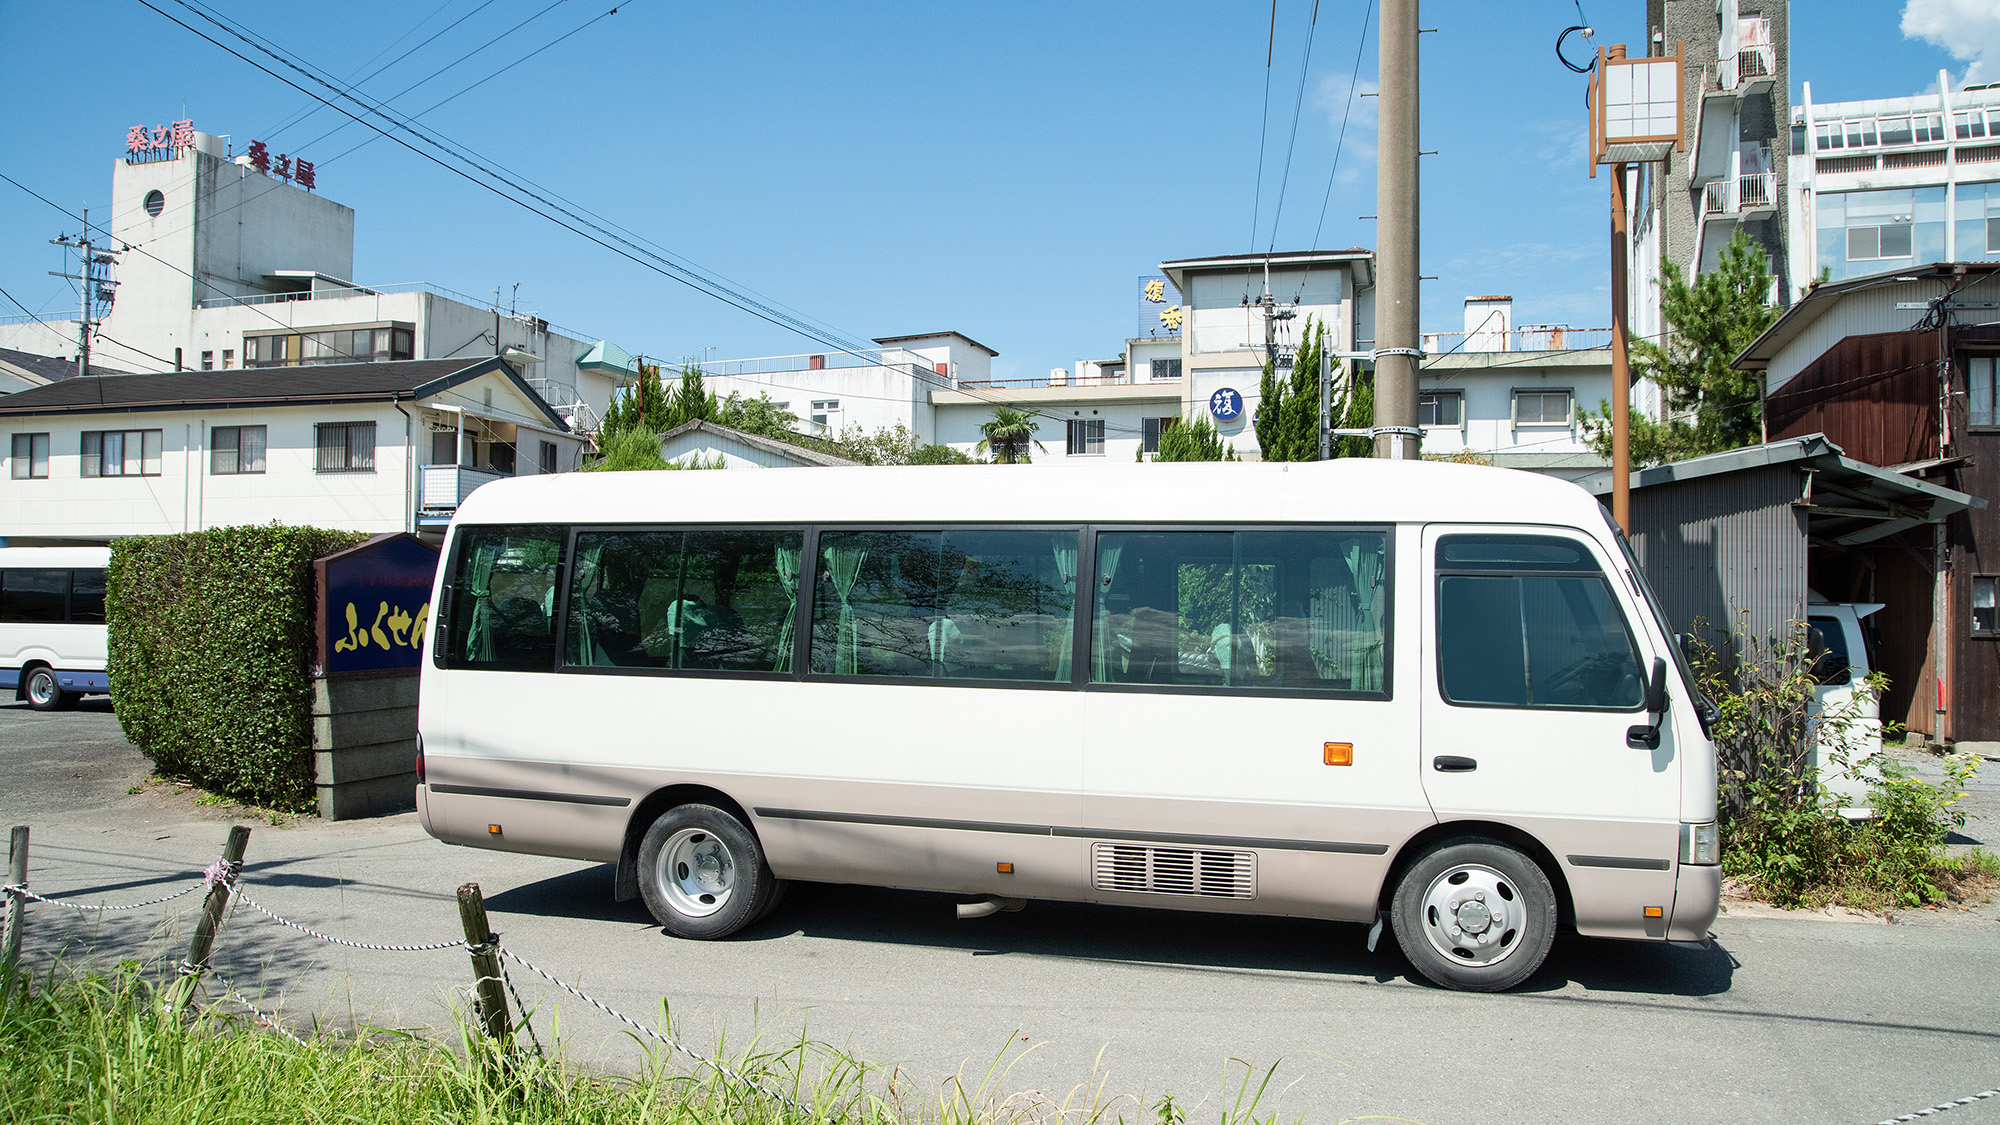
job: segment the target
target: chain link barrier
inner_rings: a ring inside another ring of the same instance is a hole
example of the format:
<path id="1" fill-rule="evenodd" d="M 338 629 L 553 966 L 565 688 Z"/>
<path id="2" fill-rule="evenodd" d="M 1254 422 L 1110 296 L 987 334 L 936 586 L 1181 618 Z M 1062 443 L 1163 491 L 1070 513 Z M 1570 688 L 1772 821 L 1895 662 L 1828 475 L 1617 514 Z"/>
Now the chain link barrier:
<path id="1" fill-rule="evenodd" d="M 1878 1123 L 1878 1125 L 1902 1125 L 1983 1100 L 2000 1096 L 1999 1087 L 1890 1118 Z"/>
<path id="2" fill-rule="evenodd" d="M 205 879 L 188 885 L 163 897 L 127 905 L 103 905 L 73 902 L 47 897 L 29 890 L 24 886 L 10 884 L 0 885 L 0 897 L 15 896 L 43 904 L 81 911 L 129 911 L 162 904 L 208 886 L 211 880 Z"/>
<path id="3" fill-rule="evenodd" d="M 346 947 L 373 951 L 394 952 L 429 952 L 464 947 L 466 943 L 461 939 L 427 944 L 407 945 L 390 945 L 350 941 L 330 936 L 279 915 L 253 900 L 238 883 L 233 897 L 250 906 L 273 921 L 325 942 Z"/>
<path id="4" fill-rule="evenodd" d="M 628 1016 L 561 980 L 504 947 L 499 952 L 503 960 L 511 960 L 562 990 L 697 1063 L 710 1069 L 731 1082 L 758 1093 L 803 1117 L 816 1118 L 835 1125 L 838 1119 L 832 1116 L 817 1114 L 792 1098 L 737 1073 L 727 1066 L 690 1050 L 675 1039 Z"/>

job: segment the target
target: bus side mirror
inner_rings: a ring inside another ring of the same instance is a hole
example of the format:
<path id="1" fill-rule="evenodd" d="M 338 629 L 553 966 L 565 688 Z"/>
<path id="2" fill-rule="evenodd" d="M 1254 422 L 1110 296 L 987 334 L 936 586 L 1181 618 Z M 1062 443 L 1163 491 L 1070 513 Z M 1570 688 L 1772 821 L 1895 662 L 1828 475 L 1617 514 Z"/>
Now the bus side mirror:
<path id="1" fill-rule="evenodd" d="M 1627 734 L 1627 745 L 1632 748 L 1654 750 L 1660 745 L 1660 728 L 1667 705 L 1666 668 L 1664 660 L 1656 657 L 1653 661 L 1649 680 L 1645 692 L 1645 708 L 1648 713 L 1648 723 L 1629 727 Z"/>

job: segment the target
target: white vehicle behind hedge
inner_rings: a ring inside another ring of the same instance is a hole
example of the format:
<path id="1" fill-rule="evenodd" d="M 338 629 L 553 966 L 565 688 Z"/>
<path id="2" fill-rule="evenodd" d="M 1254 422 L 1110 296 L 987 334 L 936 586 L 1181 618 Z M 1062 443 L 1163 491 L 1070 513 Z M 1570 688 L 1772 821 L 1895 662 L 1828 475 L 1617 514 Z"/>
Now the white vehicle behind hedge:
<path id="1" fill-rule="evenodd" d="M 96 547 L 0 547 L 0 690 L 13 689 L 15 700 L 25 699 L 37 711 L 71 708 L 86 694 L 108 692 L 105 575 L 110 548 Z"/>

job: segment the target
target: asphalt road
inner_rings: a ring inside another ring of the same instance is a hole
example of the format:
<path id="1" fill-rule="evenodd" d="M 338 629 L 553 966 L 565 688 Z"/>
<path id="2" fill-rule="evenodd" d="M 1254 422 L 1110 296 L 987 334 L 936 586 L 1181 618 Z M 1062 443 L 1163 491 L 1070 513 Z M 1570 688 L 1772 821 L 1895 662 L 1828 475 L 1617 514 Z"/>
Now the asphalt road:
<path id="1" fill-rule="evenodd" d="M 1363 926 L 1033 903 L 1022 913 L 959 923 L 944 896 L 802 885 L 766 921 L 730 942 L 695 943 L 666 938 L 638 905 L 611 902 L 609 867 L 443 847 L 406 815 L 356 822 L 253 823 L 243 885 L 257 903 L 337 938 L 393 945 L 447 941 L 460 934 L 453 889 L 478 881 L 506 948 L 655 1027 L 665 1001 L 685 1042 L 703 1052 L 810 1039 L 866 1060 L 922 1101 L 955 1073 L 1002 1096 L 1109 1102 L 1171 1093 L 1206 1121 L 1276 1068 L 1258 1112 L 1322 1123 L 1378 1116 L 1429 1123 L 1618 1121 L 1873 1122 L 2000 1085 L 2000 907 L 1909 915 L 1897 922 L 1725 914 L 1706 949 L 1565 938 L 1526 989 L 1499 997 L 1443 992 L 1415 978 L 1390 941 L 1368 955 Z M 157 783 L 129 794 L 149 773 L 103 702 L 51 716 L 0 704 L 0 823 L 32 826 L 31 886 L 42 893 L 108 904 L 133 903 L 181 886 L 218 854 L 230 817 Z M 463 951 L 392 953 L 338 948 L 283 928 L 240 904 L 217 951 L 219 976 L 296 1025 L 447 1027 L 472 977 Z M 38 904 L 29 909 L 25 945 L 36 962 L 178 957 L 200 896 L 191 894 L 159 908 L 89 915 Z M 639 1049 L 613 1020 L 516 971 L 545 1039 L 557 1013 L 569 1057 L 612 1069 L 633 1066 Z M 2000 1125 L 2000 1097 L 1944 1114 L 1947 1125 Z"/>

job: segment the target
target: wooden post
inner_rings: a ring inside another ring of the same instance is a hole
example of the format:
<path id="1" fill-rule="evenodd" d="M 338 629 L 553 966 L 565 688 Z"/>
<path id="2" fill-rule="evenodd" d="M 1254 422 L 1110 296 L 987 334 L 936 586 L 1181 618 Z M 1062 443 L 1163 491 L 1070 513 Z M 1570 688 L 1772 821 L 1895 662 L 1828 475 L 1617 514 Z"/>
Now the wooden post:
<path id="1" fill-rule="evenodd" d="M 0 991 L 12 987 L 18 964 L 24 919 L 25 898 L 16 894 L 9 894 L 5 905 L 6 915 L 6 936 L 4 950 L 0 950 Z M 27 881 L 29 826 L 17 825 L 12 828 L 10 836 L 8 885 L 25 888 Z"/>
<path id="2" fill-rule="evenodd" d="M 479 1019 L 487 1035 L 505 1049 L 511 1037 L 510 1017 L 502 979 L 497 935 L 491 932 L 480 889 L 477 883 L 467 883 L 458 888 L 457 897 L 475 979 Z"/>
<path id="3" fill-rule="evenodd" d="M 186 958 L 180 968 L 180 975 L 169 993 L 168 1012 L 177 1014 L 192 1000 L 201 974 L 207 967 L 213 941 L 220 928 L 234 885 L 250 832 L 250 827 L 238 825 L 231 827 L 221 858 L 222 875 L 209 887 Z"/>

